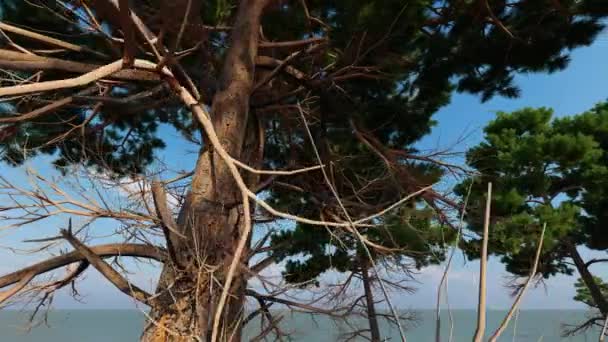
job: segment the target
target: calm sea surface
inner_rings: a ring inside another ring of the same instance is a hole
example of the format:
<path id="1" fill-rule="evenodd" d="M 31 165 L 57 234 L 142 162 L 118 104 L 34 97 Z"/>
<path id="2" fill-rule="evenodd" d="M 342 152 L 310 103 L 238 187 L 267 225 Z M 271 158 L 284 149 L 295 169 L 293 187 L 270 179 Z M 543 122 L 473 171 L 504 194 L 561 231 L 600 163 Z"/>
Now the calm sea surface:
<path id="1" fill-rule="evenodd" d="M 49 315 L 47 327 L 43 323 L 27 332 L 26 313 L 14 311 L 0 311 L 0 342 L 100 342 L 104 341 L 121 342 L 137 341 L 145 319 L 138 311 L 116 310 L 56 310 Z M 584 321 L 586 316 L 585 311 L 563 310 L 529 310 L 520 312 L 517 322 L 515 338 L 513 322 L 499 341 L 537 342 L 564 341 L 597 341 L 598 331 L 591 331 L 584 335 L 564 339 L 560 336 L 565 324 Z M 319 317 L 315 318 L 302 314 L 287 314 L 282 321 L 284 330 L 293 332 L 293 341 L 311 341 L 318 342 L 339 340 L 340 336 L 348 331 L 345 326 Z M 416 311 L 417 323 L 408 323 L 406 335 L 409 341 L 434 341 L 434 312 L 429 310 Z M 453 342 L 470 342 L 473 334 L 476 314 L 473 310 L 453 310 L 454 321 Z M 488 311 L 488 330 L 492 331 L 504 316 L 504 311 Z M 247 341 L 255 335 L 260 324 L 252 321 L 243 340 Z M 391 341 L 400 341 L 396 331 L 383 326 L 383 335 Z M 448 342 L 449 330 L 447 312 L 442 321 L 443 340 Z"/>

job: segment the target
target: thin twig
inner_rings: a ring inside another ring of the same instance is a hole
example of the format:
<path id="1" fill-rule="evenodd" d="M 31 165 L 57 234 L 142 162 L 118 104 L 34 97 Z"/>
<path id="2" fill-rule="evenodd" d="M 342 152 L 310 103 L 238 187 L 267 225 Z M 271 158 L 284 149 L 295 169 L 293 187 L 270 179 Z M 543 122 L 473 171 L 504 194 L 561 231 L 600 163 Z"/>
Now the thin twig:
<path id="1" fill-rule="evenodd" d="M 453 258 L 456 251 L 458 247 L 464 226 L 464 216 L 466 212 L 466 209 L 472 188 L 473 183 L 471 182 L 467 191 L 467 194 L 465 198 L 459 221 L 459 228 L 453 245 L 444 271 L 438 287 L 437 293 L 436 316 L 436 342 L 441 342 L 441 330 L 440 305 L 442 289 L 445 285 L 446 298 L 447 296 L 447 280 Z M 450 318 L 450 329 L 452 329 L 453 322 Z"/>
<path id="2" fill-rule="evenodd" d="M 54 257 L 22 269 L 0 277 L 0 288 L 8 286 L 20 281 L 27 276 L 30 272 L 34 272 L 38 275 L 63 267 L 76 262 L 81 262 L 86 259 L 78 250 L 58 256 Z M 92 252 L 100 257 L 104 258 L 121 256 L 124 257 L 130 256 L 140 258 L 147 258 L 163 262 L 165 251 L 161 248 L 150 245 L 138 244 L 127 244 L 119 243 L 117 244 L 108 244 L 89 247 Z"/>
<path id="3" fill-rule="evenodd" d="M 338 193 L 334 187 L 325 169 L 323 167 L 321 170 L 327 185 L 330 189 L 333 195 L 337 201 L 349 223 L 351 224 L 351 229 L 355 236 L 359 241 L 368 257 L 372 268 L 377 278 L 386 301 L 398 327 L 402 342 L 406 342 L 406 337 L 398 314 L 391 300 L 383 281 L 379 275 L 378 268 L 376 263 L 367 245 L 367 242 L 359 232 L 355 226 L 353 221 L 350 216 L 350 215 L 342 202 Z M 298 103 L 299 112 L 316 157 L 320 165 L 322 164 L 322 160 L 315 143 L 314 139 L 310 130 L 303 112 L 300 105 Z"/>

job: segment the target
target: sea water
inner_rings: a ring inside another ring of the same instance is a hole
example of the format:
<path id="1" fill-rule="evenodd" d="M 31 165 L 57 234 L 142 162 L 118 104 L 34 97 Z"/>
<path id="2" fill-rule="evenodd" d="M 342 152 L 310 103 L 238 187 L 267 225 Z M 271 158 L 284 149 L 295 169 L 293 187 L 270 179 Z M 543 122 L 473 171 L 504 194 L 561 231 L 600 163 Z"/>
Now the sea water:
<path id="1" fill-rule="evenodd" d="M 28 326 L 28 312 L 10 311 L 0 311 L 0 342 L 133 342 L 138 341 L 144 322 L 144 314 L 135 310 L 54 310 L 49 313 L 46 322 L 41 322 L 35 327 Z M 565 341 L 597 341 L 599 329 L 591 330 L 573 337 L 561 337 L 566 325 L 584 322 L 587 317 L 586 311 L 568 310 L 522 310 L 501 337 L 500 341 L 538 342 Z M 291 333 L 292 341 L 305 341 L 324 342 L 337 341 L 356 328 L 324 317 L 298 313 L 278 312 L 284 316 L 281 321 L 281 330 Z M 474 310 L 452 310 L 453 324 L 450 324 L 448 312 L 443 310 L 441 323 L 442 341 L 449 341 L 450 329 L 453 342 L 471 342 L 475 328 L 476 314 Z M 435 313 L 431 310 L 412 310 L 408 315 L 414 314 L 414 319 L 404 322 L 405 331 L 408 341 L 435 341 Z M 488 325 L 487 331 L 492 331 L 504 317 L 505 311 L 490 310 L 487 317 Z M 260 322 L 254 320 L 245 329 L 243 341 L 248 341 L 260 332 Z M 398 331 L 382 322 L 382 337 L 390 341 L 400 341 Z M 355 320 L 355 325 L 365 328 L 365 319 Z M 358 338 L 354 341 L 363 341 Z"/>

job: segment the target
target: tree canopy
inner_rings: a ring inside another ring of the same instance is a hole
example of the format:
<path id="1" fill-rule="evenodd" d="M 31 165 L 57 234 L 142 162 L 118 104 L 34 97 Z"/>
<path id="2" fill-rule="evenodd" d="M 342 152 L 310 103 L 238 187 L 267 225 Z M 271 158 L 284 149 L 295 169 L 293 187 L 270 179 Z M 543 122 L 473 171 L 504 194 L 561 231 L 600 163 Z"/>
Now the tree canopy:
<path id="1" fill-rule="evenodd" d="M 16 166 L 37 155 L 47 155 L 61 171 L 79 164 L 116 178 L 150 176 L 150 170 L 172 136 L 161 134 L 160 126 L 168 126 L 199 147 L 195 170 L 179 177 L 187 190 L 178 215 L 168 212 L 161 189 L 176 172 L 164 173 L 153 191 L 155 206 L 137 219 L 148 220 L 163 237 L 168 256 L 159 286 L 152 316 L 171 323 L 174 330 L 216 339 L 219 329 L 225 334 L 230 324 L 240 324 L 248 277 L 249 258 L 258 252 L 251 242 L 251 223 L 283 218 L 298 221 L 293 229 L 276 232 L 257 249 L 269 251 L 275 261 L 288 259 L 287 281 L 313 280 L 328 269 L 349 270 L 360 248 L 372 248 L 371 258 L 410 258 L 419 266 L 442 260 L 443 243 L 455 237 L 445 208 L 460 209 L 458 204 L 432 187 L 452 166 L 414 149 L 413 144 L 432 130 L 434 113 L 449 102 L 453 91 L 476 93 L 483 101 L 495 96 L 516 97 L 520 93 L 513 76 L 520 73 L 552 72 L 566 68 L 571 50 L 590 44 L 603 28 L 608 4 L 599 0 L 520 1 L 403 0 L 306 0 L 296 1 L 264 0 L 155 0 L 27 1 L 5 0 L 0 1 L 1 30 L 5 33 L 0 52 L 0 65 L 8 76 L 0 80 L 0 159 Z M 541 143 L 556 159 L 549 162 L 559 168 L 548 182 L 536 184 L 540 174 L 512 180 L 514 189 L 534 184 L 536 197 L 563 175 L 590 183 L 604 169 L 582 170 L 602 157 L 597 142 L 587 135 L 566 136 L 568 123 L 564 121 L 560 133 Z M 534 214 L 551 221 L 546 245 L 557 253 L 563 253 L 550 240 L 565 236 L 585 240 L 584 234 L 572 234 L 571 222 L 579 222 L 580 203 L 574 197 L 554 208 L 526 203 L 517 193 L 505 193 L 506 205 L 500 210 L 515 215 L 504 235 L 534 221 Z M 167 295 L 178 278 L 182 287 L 199 291 L 201 259 L 219 271 L 201 283 L 220 284 L 221 294 L 207 290 L 193 300 L 184 289 L 177 297 Z M 125 284 L 67 231 L 61 236 L 100 270 L 106 270 L 113 284 Z M 519 114 L 539 124 L 539 133 L 548 126 L 549 114 Z M 568 272 L 558 257 L 540 272 Z M 497 235 L 493 239 L 512 248 L 522 245 Z M 510 269 L 520 271 L 519 257 L 509 254 Z M 96 212 L 94 217 L 123 217 L 107 210 Z M 601 208 L 593 209 L 590 196 L 585 203 L 599 221 Z M 497 136 L 496 144 L 508 144 L 509 137 Z M 516 162 L 536 164 L 515 153 Z M 303 253 L 310 257 L 307 262 L 292 258 Z M 509 125 L 507 116 L 493 126 Z M 529 153 L 539 153 L 531 140 Z M 329 233 L 323 225 L 341 229 Z M 271 298 L 256 296 L 262 304 Z"/>
<path id="2" fill-rule="evenodd" d="M 462 195 L 473 184 L 467 218 L 471 230 L 479 234 L 481 230 L 482 211 L 485 201 L 484 184 L 489 181 L 494 182 L 496 191 L 492 198 L 492 227 L 489 250 L 494 254 L 500 256 L 508 271 L 520 276 L 528 274 L 535 249 L 534 238 L 538 236 L 543 223 L 547 226 L 538 273 L 546 278 L 558 273 L 571 274 L 576 269 L 583 279 L 578 282 L 586 285 L 584 293 L 579 290 L 576 300 L 588 302 L 586 294 L 593 294 L 594 303 L 605 315 L 606 307 L 602 281 L 590 273 L 589 266 L 597 261 L 584 261 L 575 246 L 581 246 L 604 251 L 607 249 L 605 231 L 605 199 L 607 195 L 608 157 L 608 104 L 604 102 L 581 114 L 557 118 L 552 117 L 553 111 L 547 108 L 527 108 L 510 113 L 499 112 L 495 120 L 489 123 L 484 130 L 486 140 L 467 152 L 467 162 L 480 175 L 466 180 L 457 187 L 456 192 Z M 470 258 L 478 258 L 479 238 L 474 238 L 462 243 Z"/>
<path id="3" fill-rule="evenodd" d="M 496 185 L 496 191 L 493 197 L 494 230 L 492 235 L 493 251 L 503 256 L 509 270 L 517 274 L 526 274 L 530 248 L 526 244 L 530 235 L 538 235 L 539 227 L 546 222 L 548 229 L 545 240 L 547 250 L 558 255 L 546 255 L 546 263 L 540 272 L 547 276 L 560 272 L 568 272 L 568 268 L 559 256 L 561 242 L 567 240 L 596 249 L 606 249 L 601 232 L 602 211 L 599 207 L 597 199 L 603 198 L 607 188 L 605 179 L 608 169 L 604 140 L 608 129 L 608 113 L 606 103 L 602 103 L 587 112 L 575 116 L 552 119 L 552 110 L 545 108 L 528 108 L 510 113 L 499 112 L 496 119 L 485 127 L 485 141 L 467 152 L 467 163 L 480 173 L 478 178 L 468 180 L 459 185 L 457 191 L 463 195 L 471 181 L 474 185 L 471 200 L 469 221 L 473 230 L 480 232 L 480 206 L 485 199 L 483 182 L 492 180 Z"/>

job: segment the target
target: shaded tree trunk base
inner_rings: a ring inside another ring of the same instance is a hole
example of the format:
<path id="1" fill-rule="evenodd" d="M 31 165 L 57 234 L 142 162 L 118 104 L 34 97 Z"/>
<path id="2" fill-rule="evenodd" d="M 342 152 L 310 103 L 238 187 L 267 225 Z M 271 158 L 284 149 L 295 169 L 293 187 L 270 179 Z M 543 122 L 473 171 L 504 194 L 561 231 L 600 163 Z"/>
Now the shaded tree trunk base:
<path id="1" fill-rule="evenodd" d="M 196 296 L 196 284 L 192 281 L 192 277 L 181 276 L 176 274 L 169 266 L 165 266 L 162 272 L 159 284 L 158 294 L 161 305 L 151 310 L 146 323 L 146 327 L 141 338 L 141 342 L 172 342 L 193 341 L 205 334 L 201 331 L 200 322 L 196 308 L 201 298 Z"/>
<path id="2" fill-rule="evenodd" d="M 160 306 L 151 310 L 147 320 L 145 329 L 141 337 L 141 342 L 169 342 L 206 341 L 210 340 L 214 309 L 215 304 L 218 300 L 221 292 L 220 288 L 213 289 L 212 283 L 219 281 L 210 273 L 181 272 L 176 278 L 174 271 L 164 269 L 161 278 L 163 289 L 159 289 L 159 298 Z M 227 306 L 224 311 L 224 315 L 219 327 L 219 341 L 240 341 L 241 331 L 240 323 L 242 319 L 241 304 L 244 297 L 244 286 L 238 286 L 244 281 L 236 281 Z"/>

